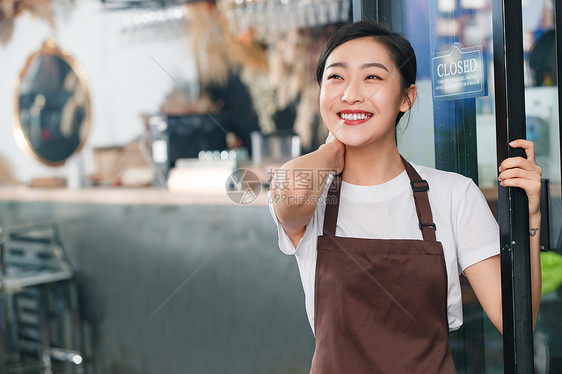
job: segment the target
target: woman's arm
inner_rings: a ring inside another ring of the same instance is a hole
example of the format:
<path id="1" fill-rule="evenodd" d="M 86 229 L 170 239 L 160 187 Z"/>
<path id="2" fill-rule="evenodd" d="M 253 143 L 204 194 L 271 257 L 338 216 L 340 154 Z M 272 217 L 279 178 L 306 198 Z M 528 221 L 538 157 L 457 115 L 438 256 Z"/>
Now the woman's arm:
<path id="1" fill-rule="evenodd" d="M 530 252 L 532 307 L 533 329 L 535 325 L 540 303 L 541 291 L 542 286 L 540 260 L 540 250 L 539 246 L 541 217 L 540 212 L 540 194 L 542 170 L 535 162 L 534 143 L 524 140 L 511 141 L 510 146 L 523 148 L 528 158 L 516 157 L 509 158 L 501 162 L 499 180 L 501 185 L 505 187 L 518 187 L 524 189 L 527 195 L 529 203 L 529 218 Z M 501 279 L 500 257 L 497 255 L 468 267 L 464 272 L 468 279 L 485 312 L 495 326 L 503 333 Z"/>
<path id="2" fill-rule="evenodd" d="M 325 180 L 318 175 L 320 170 L 337 174 L 343 170 L 344 162 L 345 146 L 331 134 L 325 144 L 321 145 L 318 150 L 289 161 L 277 170 L 271 182 L 271 195 L 274 211 L 279 221 L 290 238 L 295 248 L 305 232 L 306 225 L 310 220 L 316 208 L 318 197 L 323 194 Z M 298 173 L 304 173 L 312 178 L 298 178 Z"/>

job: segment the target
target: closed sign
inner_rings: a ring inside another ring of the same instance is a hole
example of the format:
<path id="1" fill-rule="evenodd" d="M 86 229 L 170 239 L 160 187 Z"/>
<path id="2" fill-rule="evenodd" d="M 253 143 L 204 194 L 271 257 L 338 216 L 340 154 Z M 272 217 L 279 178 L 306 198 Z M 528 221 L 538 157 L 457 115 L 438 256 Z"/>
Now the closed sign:
<path id="1" fill-rule="evenodd" d="M 448 51 L 440 53 L 436 56 L 432 58 L 432 70 L 433 98 L 438 101 L 483 96 L 487 95 L 486 66 L 481 46 L 463 48 L 459 43 L 454 43 Z"/>

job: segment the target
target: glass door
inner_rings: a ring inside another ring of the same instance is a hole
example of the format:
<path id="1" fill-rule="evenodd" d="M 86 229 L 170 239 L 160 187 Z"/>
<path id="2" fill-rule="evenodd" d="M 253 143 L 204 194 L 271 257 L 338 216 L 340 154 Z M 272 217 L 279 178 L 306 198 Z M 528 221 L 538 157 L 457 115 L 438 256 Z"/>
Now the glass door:
<path id="1" fill-rule="evenodd" d="M 492 211 L 497 215 L 496 131 L 493 74 L 493 48 L 492 7 L 491 0 L 458 1 L 452 0 L 404 1 L 403 13 L 405 18 L 402 31 L 414 45 L 419 63 L 418 85 L 420 89 L 420 101 L 414 109 L 410 122 L 399 139 L 400 150 L 410 158 L 441 170 L 457 172 L 473 179 L 486 198 Z M 450 346 L 458 373 L 504 373 L 502 336 L 487 318 L 466 278 L 460 274 L 463 300 L 463 324 L 461 328 L 450 333 Z M 420 149 L 431 149 L 431 154 L 427 152 L 421 153 Z M 426 22 L 420 22 L 420 15 L 425 15 Z M 422 139 L 419 130 L 429 135 Z"/>
<path id="2" fill-rule="evenodd" d="M 473 179 L 486 198 L 502 229 L 503 240 L 517 241 L 529 231 L 523 228 L 527 212 L 519 196 L 511 196 L 512 190 L 498 194 L 497 169 L 499 160 L 515 154 L 507 145 L 512 136 L 525 137 L 535 142 L 538 163 L 543 169 L 542 234 L 541 245 L 545 251 L 541 257 L 543 269 L 543 298 L 536 329 L 527 342 L 514 328 L 502 336 L 487 318 L 465 278 L 461 274 L 464 325 L 458 330 L 450 333 L 450 344 L 458 373 L 484 373 L 527 372 L 531 366 L 536 373 L 560 373 L 562 358 L 562 290 L 561 223 L 559 99 L 557 81 L 554 0 L 523 0 L 520 7 L 511 5 L 508 9 L 502 0 L 432 0 L 370 1 L 354 1 L 354 19 L 370 18 L 379 20 L 407 37 L 414 47 L 418 63 L 418 97 L 411 114 L 403 117 L 397 132 L 400 152 L 414 163 L 460 173 Z M 509 246 L 502 254 L 504 283 L 512 283 L 515 290 L 511 304 L 524 309 L 525 304 L 521 290 L 529 280 L 527 275 L 521 273 L 519 263 L 505 255 Z M 520 316 L 519 310 L 511 311 L 504 305 L 504 320 L 512 317 L 523 331 L 530 321 Z M 525 79 L 525 95 L 507 95 L 514 82 L 520 82 L 522 92 Z M 514 106 L 524 108 L 526 121 L 513 120 Z M 521 50 L 525 70 L 511 67 L 521 62 L 512 56 L 514 51 Z M 506 54 L 504 38 L 507 34 L 511 48 Z M 520 34 L 520 38 L 511 38 L 510 33 Z"/>

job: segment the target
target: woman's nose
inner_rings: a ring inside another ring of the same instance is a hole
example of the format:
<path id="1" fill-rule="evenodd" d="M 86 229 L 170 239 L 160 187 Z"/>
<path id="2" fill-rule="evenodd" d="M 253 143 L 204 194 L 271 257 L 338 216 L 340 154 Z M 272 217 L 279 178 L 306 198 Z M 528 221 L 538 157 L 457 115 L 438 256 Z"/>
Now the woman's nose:
<path id="1" fill-rule="evenodd" d="M 341 101 L 349 104 L 353 104 L 359 102 L 363 102 L 364 98 L 357 84 L 351 83 L 345 88 L 345 89 L 342 95 L 341 100 Z"/>

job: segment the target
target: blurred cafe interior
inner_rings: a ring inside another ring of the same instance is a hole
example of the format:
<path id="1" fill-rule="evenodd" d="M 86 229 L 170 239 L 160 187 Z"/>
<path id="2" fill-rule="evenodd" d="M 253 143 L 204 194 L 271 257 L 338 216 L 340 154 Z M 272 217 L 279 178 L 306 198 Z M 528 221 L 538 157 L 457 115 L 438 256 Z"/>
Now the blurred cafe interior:
<path id="1" fill-rule="evenodd" d="M 276 228 L 268 210 L 267 195 L 271 171 L 293 158 L 318 149 L 328 135 L 318 112 L 319 88 L 313 77 L 322 45 L 338 27 L 361 18 L 377 19 L 406 36 L 415 48 L 418 62 L 418 97 L 411 114 L 404 116 L 396 131 L 400 152 L 413 163 L 458 172 L 474 179 L 499 218 L 497 177 L 498 137 L 497 115 L 502 112 L 497 100 L 495 13 L 502 0 L 0 0 L 0 373 L 97 373 L 106 374 L 245 373 L 284 374 L 309 373 L 315 342 L 304 310 L 304 295 L 296 262 L 279 251 Z M 536 143 L 537 162 L 543 169 L 541 258 L 543 283 L 541 310 L 533 337 L 531 363 L 535 373 L 562 373 L 562 221 L 558 74 L 560 69 L 555 0 L 520 0 L 526 137 Z M 449 334 L 450 345 L 458 373 L 504 373 L 504 339 L 487 318 L 462 274 L 464 327 Z M 433 60 L 452 55 L 454 48 L 477 53 L 483 68 L 480 92 L 437 92 L 434 81 Z"/>

